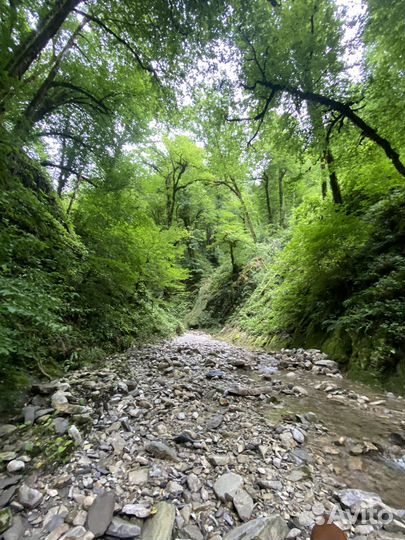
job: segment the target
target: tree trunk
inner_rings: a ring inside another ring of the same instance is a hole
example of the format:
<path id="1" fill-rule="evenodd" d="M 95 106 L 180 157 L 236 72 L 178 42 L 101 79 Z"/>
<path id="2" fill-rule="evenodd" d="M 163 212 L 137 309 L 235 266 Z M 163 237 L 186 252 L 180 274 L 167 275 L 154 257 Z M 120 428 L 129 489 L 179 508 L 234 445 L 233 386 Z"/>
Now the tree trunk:
<path id="1" fill-rule="evenodd" d="M 267 213 L 268 223 L 271 224 L 272 222 L 271 199 L 270 201 L 270 178 L 268 174 L 264 172 L 263 176 L 265 192 Z"/>
<path id="2" fill-rule="evenodd" d="M 82 178 L 81 173 L 79 173 L 77 177 L 77 180 L 75 184 L 71 198 L 69 202 L 69 205 L 67 211 L 67 216 L 69 216 L 76 198 L 81 184 Z"/>
<path id="3" fill-rule="evenodd" d="M 84 20 L 76 29 L 70 37 L 62 50 L 57 57 L 48 75 L 38 89 L 31 101 L 26 108 L 21 119 L 17 122 L 15 131 L 19 134 L 30 132 L 36 120 L 36 113 L 40 110 L 43 105 L 48 92 L 59 71 L 62 60 L 74 43 L 75 39 L 86 23 Z"/>
<path id="4" fill-rule="evenodd" d="M 286 173 L 285 169 L 280 169 L 279 172 L 278 180 L 279 194 L 279 200 L 280 218 L 279 222 L 281 227 L 285 227 L 285 209 L 284 194 L 284 190 L 283 179 Z"/>
<path id="5" fill-rule="evenodd" d="M 335 171 L 334 160 L 333 155 L 328 145 L 324 153 L 325 160 L 327 164 L 329 175 L 329 179 L 333 200 L 335 204 L 342 204 L 343 200 L 337 176 Z"/>
<path id="6" fill-rule="evenodd" d="M 327 194 L 327 182 L 326 177 L 325 162 L 323 158 L 322 157 L 320 166 L 321 174 L 321 188 L 322 198 L 326 200 Z"/>
<path id="7" fill-rule="evenodd" d="M 9 77 L 20 79 L 47 44 L 56 34 L 68 16 L 75 8 L 79 4 L 81 0 L 58 0 L 55 6 L 40 22 L 36 31 L 32 31 L 26 40 L 16 50 L 13 57 L 5 67 Z"/>
<path id="8" fill-rule="evenodd" d="M 255 230 L 248 210 L 241 192 L 235 180 L 236 179 L 231 178 L 232 186 L 231 191 L 236 195 L 240 202 L 244 218 L 245 224 L 254 242 L 257 243 L 257 238 Z"/>
<path id="9" fill-rule="evenodd" d="M 235 259 L 234 252 L 234 245 L 231 243 L 229 243 L 230 255 L 231 259 L 232 271 L 233 274 L 237 274 L 238 270 Z"/>

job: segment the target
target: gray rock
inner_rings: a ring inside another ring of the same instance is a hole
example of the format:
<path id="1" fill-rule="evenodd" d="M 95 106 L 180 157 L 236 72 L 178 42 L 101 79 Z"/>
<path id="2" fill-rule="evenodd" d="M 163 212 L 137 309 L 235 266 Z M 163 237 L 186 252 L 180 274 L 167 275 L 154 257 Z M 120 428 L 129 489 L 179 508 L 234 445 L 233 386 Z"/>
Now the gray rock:
<path id="1" fill-rule="evenodd" d="M 98 495 L 89 509 L 87 519 L 87 529 L 93 533 L 96 538 L 104 534 L 111 522 L 113 516 L 115 501 L 115 496 L 114 492 L 110 491 L 100 495 Z"/>
<path id="2" fill-rule="evenodd" d="M 54 418 L 53 423 L 55 430 L 58 435 L 62 435 L 66 433 L 69 427 L 69 421 L 66 419 L 61 417 L 58 417 Z"/>
<path id="3" fill-rule="evenodd" d="M 164 443 L 157 441 L 153 441 L 145 446 L 145 450 L 150 454 L 157 458 L 162 459 L 173 461 L 178 461 L 177 454 L 175 450 Z"/>
<path id="4" fill-rule="evenodd" d="M 122 454 L 126 445 L 126 442 L 121 435 L 117 432 L 110 437 L 108 441 L 114 449 L 114 454 L 118 455 Z"/>
<path id="5" fill-rule="evenodd" d="M 292 437 L 293 435 L 294 440 L 300 444 L 304 443 L 305 439 L 303 432 L 296 428 L 294 428 L 292 432 Z"/>
<path id="6" fill-rule="evenodd" d="M 69 415 L 82 414 L 88 411 L 87 407 L 79 405 L 73 404 L 72 404 L 65 402 L 67 403 L 57 403 L 54 405 L 54 409 L 59 412 L 65 414 Z"/>
<path id="7" fill-rule="evenodd" d="M 371 492 L 367 492 L 362 490 L 352 489 L 341 490 L 338 494 L 338 497 L 343 506 L 351 509 L 352 511 L 358 508 L 367 508 L 382 504 L 382 500 L 378 494 Z"/>
<path id="8" fill-rule="evenodd" d="M 140 485 L 144 484 L 148 481 L 149 473 L 149 469 L 145 467 L 144 468 L 140 468 L 129 472 L 128 475 L 128 480 L 131 485 Z"/>
<path id="9" fill-rule="evenodd" d="M 25 469 L 25 464 L 23 461 L 19 460 L 11 460 L 7 465 L 7 470 L 9 473 L 13 473 L 21 471 Z"/>
<path id="10" fill-rule="evenodd" d="M 138 517 L 136 518 L 144 519 L 150 516 L 151 512 L 151 507 L 140 504 L 127 504 L 122 508 L 121 513 L 128 515 Z"/>
<path id="11" fill-rule="evenodd" d="M 52 407 L 53 407 L 58 410 L 59 405 L 67 404 L 69 402 L 64 391 L 58 390 L 52 395 L 51 400 Z"/>
<path id="12" fill-rule="evenodd" d="M 239 516 L 242 521 L 248 521 L 252 515 L 254 504 L 252 497 L 243 489 L 238 489 L 233 496 L 233 503 L 237 512 Z"/>
<path id="13" fill-rule="evenodd" d="M 288 474 L 287 478 L 289 481 L 296 482 L 309 477 L 310 475 L 309 471 L 307 467 L 303 466 L 304 467 L 294 469 Z"/>
<path id="14" fill-rule="evenodd" d="M 331 370 L 337 370 L 338 368 L 338 363 L 332 360 L 328 359 L 324 359 L 322 360 L 318 360 L 314 362 L 314 365 L 321 367 L 324 367 Z"/>
<path id="15" fill-rule="evenodd" d="M 187 485 L 189 489 L 192 493 L 196 493 L 197 492 L 201 489 L 202 485 L 201 481 L 200 480 L 196 474 L 192 473 L 190 473 L 187 477 Z"/>
<path id="16" fill-rule="evenodd" d="M 39 408 L 38 406 L 25 406 L 22 411 L 24 419 L 24 424 L 33 424 L 35 420 L 36 412 Z"/>
<path id="17" fill-rule="evenodd" d="M 289 531 L 287 524 L 279 515 L 274 515 L 269 517 L 261 517 L 246 523 L 235 528 L 225 535 L 224 540 L 284 540 L 286 537 Z"/>
<path id="18" fill-rule="evenodd" d="M 17 428 L 17 426 L 10 424 L 4 424 L 0 425 L 0 437 L 6 436 L 14 432 Z"/>
<path id="19" fill-rule="evenodd" d="M 68 524 L 63 522 L 56 527 L 46 536 L 45 540 L 59 540 L 61 536 L 66 534 L 69 530 L 70 528 Z"/>
<path id="20" fill-rule="evenodd" d="M 39 505 L 43 497 L 42 493 L 37 490 L 30 487 L 23 483 L 18 490 L 18 497 L 19 501 L 25 508 L 32 509 Z"/>
<path id="21" fill-rule="evenodd" d="M 393 519 L 393 520 L 383 526 L 384 530 L 394 533 L 400 533 L 405 534 L 405 524 L 397 519 Z"/>
<path id="22" fill-rule="evenodd" d="M 316 413 L 312 412 L 313 411 L 309 411 L 303 415 L 308 422 L 312 423 L 316 423 L 318 419 Z"/>
<path id="23" fill-rule="evenodd" d="M 174 505 L 165 502 L 161 502 L 156 505 L 157 512 L 145 522 L 141 536 L 142 540 L 171 540 L 175 517 L 175 509 Z"/>
<path id="24" fill-rule="evenodd" d="M 298 537 L 301 533 L 301 530 L 297 528 L 292 528 L 288 533 L 286 538 L 288 539 L 286 540 L 294 539 Z"/>
<path id="25" fill-rule="evenodd" d="M 220 378 L 222 379 L 225 375 L 225 372 L 224 372 L 220 370 L 214 369 L 207 372 L 206 377 L 207 379 Z"/>
<path id="26" fill-rule="evenodd" d="M 141 528 L 137 525 L 118 517 L 114 517 L 111 522 L 107 530 L 106 534 L 111 536 L 115 538 L 128 539 L 140 536 Z"/>
<path id="27" fill-rule="evenodd" d="M 204 540 L 204 537 L 200 530 L 198 526 L 194 524 L 187 524 L 181 531 L 181 538 L 183 538 L 193 540 Z"/>
<path id="28" fill-rule="evenodd" d="M 14 495 L 17 489 L 17 486 L 12 486 L 0 493 L 0 508 L 1 508 L 7 505 Z"/>
<path id="29" fill-rule="evenodd" d="M 76 446 L 81 446 L 83 442 L 81 434 L 77 427 L 75 425 L 71 425 L 68 430 L 68 433 L 75 443 Z"/>
<path id="30" fill-rule="evenodd" d="M 57 381 L 52 382 L 40 384 L 35 384 L 31 387 L 34 392 L 45 395 L 49 395 L 53 392 L 55 392 L 58 388 L 63 387 L 63 385 Z M 65 387 L 67 389 L 69 385 L 66 384 Z"/>
<path id="31" fill-rule="evenodd" d="M 222 475 L 218 478 L 214 484 L 213 488 L 215 493 L 220 500 L 232 500 L 233 496 L 237 490 L 243 486 L 244 482 L 243 478 L 239 475 L 231 472 Z"/>
<path id="32" fill-rule="evenodd" d="M 222 423 L 224 418 L 223 415 L 220 414 L 212 416 L 206 423 L 206 428 L 209 430 L 213 430 L 218 428 Z"/>
<path id="33" fill-rule="evenodd" d="M 2 490 L 8 487 L 9 486 L 17 484 L 22 477 L 21 475 L 15 475 L 11 477 L 7 476 L 2 476 L 0 479 L 0 490 Z"/>
<path id="34" fill-rule="evenodd" d="M 0 461 L 10 461 L 14 460 L 17 456 L 17 453 L 14 451 L 5 451 L 0 453 Z"/>
<path id="35" fill-rule="evenodd" d="M 18 514 L 13 517 L 13 522 L 11 526 L 3 535 L 3 540 L 20 540 L 24 537 L 25 526 L 24 522 L 21 516 Z"/>
<path id="36" fill-rule="evenodd" d="M 60 540 L 93 540 L 94 536 L 94 534 L 89 531 L 88 531 L 82 526 L 78 526 L 71 529 L 60 538 Z"/>

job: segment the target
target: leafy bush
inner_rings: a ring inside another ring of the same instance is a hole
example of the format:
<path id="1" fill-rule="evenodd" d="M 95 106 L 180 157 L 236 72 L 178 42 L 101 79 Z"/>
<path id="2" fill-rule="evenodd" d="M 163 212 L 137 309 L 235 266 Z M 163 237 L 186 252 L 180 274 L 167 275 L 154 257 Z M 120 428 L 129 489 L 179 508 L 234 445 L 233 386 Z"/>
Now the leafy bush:
<path id="1" fill-rule="evenodd" d="M 76 367 L 88 361 L 97 361 L 108 351 L 127 348 L 136 341 L 149 339 L 153 336 L 174 334 L 179 324 L 171 302 L 181 289 L 181 283 L 188 275 L 177 263 L 182 253 L 181 240 L 183 233 L 175 229 L 160 229 L 147 215 L 146 211 L 126 182 L 119 189 L 109 190 L 104 189 L 84 191 L 79 198 L 74 216 L 74 224 L 69 223 L 62 207 L 52 195 L 41 188 L 47 184 L 47 179 L 24 157 L 12 169 L 18 171 L 18 176 L 8 173 L 6 188 L 0 195 L 0 381 L 2 400 L 0 407 L 11 408 L 30 377 L 53 377 L 63 370 Z M 20 181 L 26 175 L 31 179 L 26 188 Z"/>
<path id="2" fill-rule="evenodd" d="M 404 358 L 403 336 L 405 332 L 405 269 L 403 247 L 405 243 L 403 191 L 393 190 L 389 195 L 359 212 L 359 206 L 343 207 L 311 200 L 305 202 L 297 211 L 291 237 L 285 248 L 279 251 L 271 265 L 263 272 L 258 286 L 250 298 L 231 318 L 232 324 L 248 332 L 258 344 L 310 346 L 322 347 L 342 361 L 349 361 L 349 370 L 359 376 L 376 379 L 383 381 L 398 369 Z"/>

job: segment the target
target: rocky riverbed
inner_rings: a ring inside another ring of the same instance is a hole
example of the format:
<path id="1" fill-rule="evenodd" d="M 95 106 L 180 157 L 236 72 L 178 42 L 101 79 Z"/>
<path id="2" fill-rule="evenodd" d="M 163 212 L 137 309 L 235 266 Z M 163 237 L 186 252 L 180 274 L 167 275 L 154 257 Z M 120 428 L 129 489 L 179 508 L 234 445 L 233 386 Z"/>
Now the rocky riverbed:
<path id="1" fill-rule="evenodd" d="M 0 455 L 0 529 L 3 540 L 36 539 L 52 540 L 138 538 L 142 540 L 188 539 L 193 540 L 306 539 L 312 526 L 320 517 L 337 509 L 336 522 L 355 539 L 397 540 L 405 538 L 404 464 L 403 399 L 389 394 L 379 394 L 343 379 L 336 363 L 318 351 L 288 350 L 272 354 L 238 348 L 195 332 L 170 341 L 133 350 L 107 359 L 102 371 L 76 371 L 57 381 L 35 386 L 20 418 L 0 426 L 2 448 Z"/>

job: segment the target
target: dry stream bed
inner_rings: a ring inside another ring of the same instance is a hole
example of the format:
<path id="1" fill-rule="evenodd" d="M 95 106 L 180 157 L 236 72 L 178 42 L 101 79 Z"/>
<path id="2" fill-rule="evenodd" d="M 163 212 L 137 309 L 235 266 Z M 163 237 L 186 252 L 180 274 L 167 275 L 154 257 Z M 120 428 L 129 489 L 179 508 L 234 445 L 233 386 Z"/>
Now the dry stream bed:
<path id="1" fill-rule="evenodd" d="M 306 539 L 313 524 L 326 512 L 342 509 L 335 519 L 353 538 L 391 540 L 405 539 L 405 447 L 402 398 L 349 381 L 340 374 L 336 363 L 318 351 L 288 350 L 272 354 L 235 347 L 200 333 L 189 333 L 174 340 L 132 350 L 109 359 L 99 372 L 80 370 L 52 383 L 35 386 L 20 419 L 1 425 L 0 534 L 5 540 L 31 539 L 48 540 L 139 538 L 143 540 L 187 539 L 194 540 Z M 383 511 L 388 517 L 383 524 L 372 517 Z"/>

